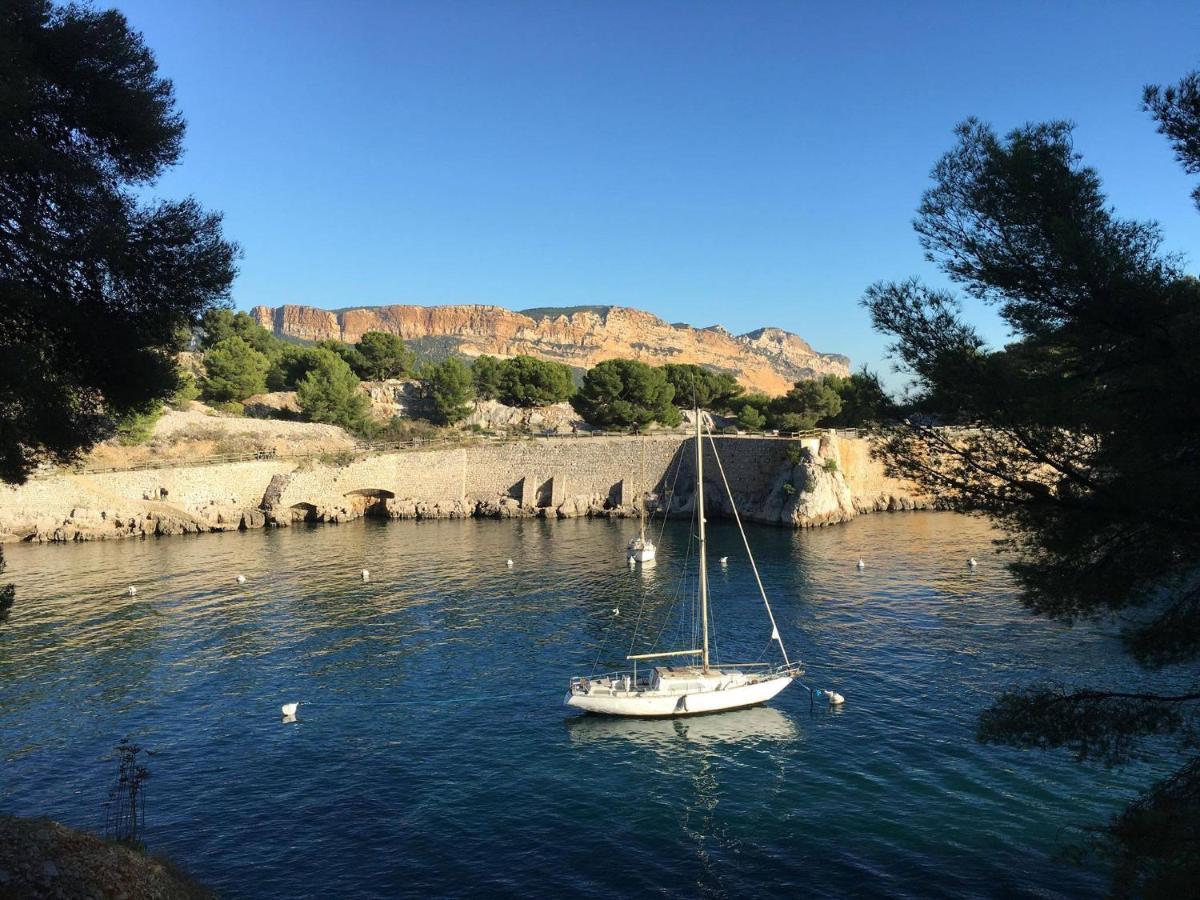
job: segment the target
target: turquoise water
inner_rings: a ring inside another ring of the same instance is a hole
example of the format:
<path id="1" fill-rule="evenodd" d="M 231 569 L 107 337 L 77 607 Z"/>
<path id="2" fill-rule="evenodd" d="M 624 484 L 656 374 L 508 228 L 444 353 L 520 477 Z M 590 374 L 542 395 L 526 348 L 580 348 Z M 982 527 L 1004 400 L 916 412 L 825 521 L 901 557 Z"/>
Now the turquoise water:
<path id="1" fill-rule="evenodd" d="M 642 722 L 579 717 L 561 705 L 569 675 L 619 666 L 640 609 L 649 623 L 666 618 L 688 543 L 686 523 L 668 525 L 655 569 L 630 572 L 622 555 L 632 522 L 383 522 L 73 546 L 10 546 L 6 552 L 19 597 L 11 624 L 0 629 L 0 812 L 48 816 L 96 830 L 116 768 L 110 750 L 126 734 L 150 749 L 146 840 L 229 897 L 548 896 L 1082 897 L 1103 891 L 1104 872 L 1057 861 L 1055 854 L 1087 824 L 1104 820 L 1146 785 L 1152 772 L 1079 766 L 1062 755 L 981 746 L 972 739 L 975 717 L 998 689 L 1039 678 L 1087 682 L 1118 649 L 1112 633 L 1098 628 L 1067 629 L 1023 613 L 989 545 L 992 534 L 982 522 L 939 512 L 867 516 L 845 526 L 804 533 L 756 527 L 750 534 L 786 640 L 808 667 L 807 682 L 845 694 L 845 708 L 814 707 L 795 684 L 767 707 L 693 719 Z M 715 523 L 710 538 L 729 568 L 713 567 L 717 645 L 726 657 L 758 657 L 770 633 L 731 526 Z M 300 700 L 299 722 L 282 725 L 277 708 Z"/>

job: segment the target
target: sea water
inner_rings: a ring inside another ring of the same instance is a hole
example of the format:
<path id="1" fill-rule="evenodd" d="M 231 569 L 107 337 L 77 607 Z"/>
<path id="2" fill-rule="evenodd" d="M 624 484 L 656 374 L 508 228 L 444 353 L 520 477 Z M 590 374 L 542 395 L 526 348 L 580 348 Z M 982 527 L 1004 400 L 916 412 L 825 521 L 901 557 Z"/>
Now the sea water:
<path id="1" fill-rule="evenodd" d="M 377 522 L 68 546 L 9 546 L 6 552 L 18 602 L 0 634 L 0 810 L 98 830 L 116 771 L 113 748 L 125 736 L 147 748 L 146 841 L 227 897 L 564 896 L 1083 897 L 1104 891 L 1105 873 L 1100 863 L 1072 864 L 1060 858 L 1086 826 L 1104 822 L 1162 772 L 1149 765 L 1109 770 L 1051 753 L 981 745 L 973 737 L 978 715 L 1000 690 L 1032 681 L 1136 685 L 1111 626 L 1062 626 L 1024 612 L 990 542 L 997 536 L 981 521 L 945 513 L 897 513 L 809 532 L 753 527 L 750 538 L 789 653 L 807 666 L 806 684 L 843 693 L 846 705 L 831 709 L 794 683 L 766 707 L 690 719 L 638 721 L 586 717 L 562 706 L 569 676 L 626 667 L 625 654 L 689 641 L 694 537 L 685 521 L 659 528 L 657 565 L 630 568 L 623 553 L 636 521 Z M 766 617 L 735 528 L 716 522 L 710 528 L 714 647 L 726 662 L 775 658 Z M 282 723 L 279 707 L 299 700 L 298 721 Z"/>

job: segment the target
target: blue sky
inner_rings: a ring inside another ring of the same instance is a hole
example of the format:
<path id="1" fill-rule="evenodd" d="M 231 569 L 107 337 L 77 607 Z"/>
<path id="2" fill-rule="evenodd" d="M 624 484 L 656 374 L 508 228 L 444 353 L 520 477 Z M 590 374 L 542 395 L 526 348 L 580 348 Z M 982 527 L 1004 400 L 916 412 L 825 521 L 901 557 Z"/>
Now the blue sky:
<path id="1" fill-rule="evenodd" d="M 190 193 L 225 213 L 228 234 L 245 248 L 234 296 L 238 307 L 299 303 L 335 307 L 397 303 L 492 303 L 508 307 L 625 304 L 700 326 L 721 323 L 736 333 L 771 324 L 798 332 L 815 346 L 882 369 L 885 339 L 873 333 L 858 301 L 868 283 L 916 274 L 940 281 L 922 257 L 910 224 L 933 162 L 951 145 L 953 124 L 973 114 L 1004 130 L 1027 121 L 1066 117 L 1076 123 L 1077 147 L 1102 174 L 1110 199 L 1124 216 L 1159 220 L 1170 248 L 1200 260 L 1200 217 L 1187 197 L 1192 186 L 1139 106 L 1142 85 L 1176 80 L 1200 64 L 1200 3 L 1014 2 L 998 3 L 550 2 L 173 2 L 126 0 L 118 4 L 153 47 L 189 124 L 185 161 L 155 187 L 165 197 Z M 1003 329 L 986 310 L 971 310 L 992 340 L 1003 341 Z"/>

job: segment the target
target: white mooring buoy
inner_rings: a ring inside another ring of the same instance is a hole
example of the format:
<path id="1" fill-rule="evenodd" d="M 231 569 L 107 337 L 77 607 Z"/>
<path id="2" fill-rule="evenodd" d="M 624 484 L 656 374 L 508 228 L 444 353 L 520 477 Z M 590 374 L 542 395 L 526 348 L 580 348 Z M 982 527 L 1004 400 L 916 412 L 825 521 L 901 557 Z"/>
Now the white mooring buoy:
<path id="1" fill-rule="evenodd" d="M 612 615 L 615 617 L 620 615 L 620 611 L 619 608 L 613 608 L 612 611 Z"/>
<path id="2" fill-rule="evenodd" d="M 726 568 L 728 565 L 728 556 L 723 556 L 719 558 L 719 563 L 722 568 Z"/>
<path id="3" fill-rule="evenodd" d="M 855 566 L 859 570 L 865 569 L 865 562 L 860 558 Z"/>
<path id="4" fill-rule="evenodd" d="M 829 690 L 825 692 L 831 706 L 835 706 L 844 704 L 846 698 L 834 691 Z"/>
<path id="5" fill-rule="evenodd" d="M 368 569 L 363 569 L 361 572 L 361 581 L 366 582 L 370 580 L 370 573 Z"/>
<path id="6" fill-rule="evenodd" d="M 296 720 L 296 716 L 299 704 L 298 701 L 281 705 L 281 714 L 283 722 L 293 722 Z"/>
<path id="7" fill-rule="evenodd" d="M 136 596 L 137 590 L 135 586 L 129 586 L 126 592 L 128 596 Z"/>
<path id="8" fill-rule="evenodd" d="M 512 559 L 510 558 L 506 560 L 506 567 L 511 568 L 512 568 L 514 564 Z"/>
<path id="9" fill-rule="evenodd" d="M 973 557 L 968 560 L 968 566 L 971 568 L 975 568 L 977 565 L 977 560 Z"/>
<path id="10" fill-rule="evenodd" d="M 236 583 L 243 584 L 247 581 L 244 575 L 240 574 L 236 576 Z"/>

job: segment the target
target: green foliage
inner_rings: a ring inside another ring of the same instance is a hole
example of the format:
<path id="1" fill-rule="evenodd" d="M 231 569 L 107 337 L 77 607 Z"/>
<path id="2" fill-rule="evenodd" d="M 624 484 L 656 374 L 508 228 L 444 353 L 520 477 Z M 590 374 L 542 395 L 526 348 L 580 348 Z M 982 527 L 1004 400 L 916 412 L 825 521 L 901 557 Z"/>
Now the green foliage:
<path id="1" fill-rule="evenodd" d="M 767 420 L 765 415 L 755 406 L 749 403 L 744 403 L 738 415 L 738 420 L 741 426 L 745 429 L 753 431 L 758 431 L 763 429 L 766 425 Z"/>
<path id="2" fill-rule="evenodd" d="M 315 343 L 315 349 L 327 351 L 332 353 L 342 359 L 356 375 L 367 370 L 367 361 L 357 347 L 335 339 L 326 339 Z"/>
<path id="3" fill-rule="evenodd" d="M 185 124 L 176 107 L 171 83 L 159 77 L 154 56 L 120 12 L 79 4 L 62 6 L 24 0 L 0 4 L 0 224 L 0 452 L 0 479 L 21 482 L 42 459 L 66 463 L 114 432 L 117 420 L 131 411 L 168 399 L 176 386 L 174 355 L 201 314 L 228 299 L 238 248 L 222 238 L 220 216 L 203 210 L 196 200 L 149 199 L 148 187 L 180 160 Z"/>
<path id="4" fill-rule="evenodd" d="M 358 432 L 369 429 L 369 398 L 359 391 L 359 379 L 344 360 L 329 351 L 318 351 L 315 365 L 301 380 L 297 386 L 297 402 L 305 418 L 310 421 L 335 425 Z"/>
<path id="5" fill-rule="evenodd" d="M 176 410 L 186 410 L 191 402 L 199 398 L 201 394 L 201 390 L 194 377 L 190 372 L 178 372 L 177 386 L 169 401 L 169 405 Z"/>
<path id="6" fill-rule="evenodd" d="M 676 407 L 691 408 L 697 404 L 699 408 L 723 412 L 732 409 L 735 403 L 744 393 L 744 389 L 731 374 L 724 372 L 715 372 L 697 365 L 669 363 L 661 367 L 668 383 L 674 388 L 674 400 Z"/>
<path id="7" fill-rule="evenodd" d="M 207 311 L 201 320 L 198 335 L 198 342 L 201 348 L 209 349 L 229 337 L 239 337 L 254 349 L 270 359 L 279 354 L 285 343 L 259 324 L 246 312 L 234 312 L 226 308 L 218 308 Z"/>
<path id="8" fill-rule="evenodd" d="M 361 368 L 355 370 L 357 375 L 364 380 L 377 381 L 404 377 L 412 373 L 415 357 L 399 336 L 382 332 L 372 331 L 364 333 L 355 347 L 362 361 Z"/>
<path id="9" fill-rule="evenodd" d="M 15 601 L 15 586 L 10 583 L 6 584 L 0 584 L 0 625 L 8 620 L 11 609 Z M 0 547 L 0 576 L 6 571 L 6 564 L 2 547 Z"/>
<path id="10" fill-rule="evenodd" d="M 785 451 L 785 456 L 789 463 L 794 466 L 802 464 L 811 460 L 812 456 L 811 451 L 798 442 L 789 443 Z"/>
<path id="11" fill-rule="evenodd" d="M 508 406 L 526 407 L 543 406 L 561 402 L 570 396 L 574 388 L 570 368 L 564 365 L 527 356 L 520 355 L 505 360 L 499 363 L 498 399 Z"/>
<path id="12" fill-rule="evenodd" d="M 882 423 L 896 418 L 898 411 L 894 403 L 883 388 L 878 376 L 865 367 L 847 377 L 829 374 L 823 377 L 821 381 L 840 397 L 840 411 L 833 415 L 823 418 L 818 424 L 841 427 L 856 427 Z"/>
<path id="13" fill-rule="evenodd" d="M 285 391 L 294 390 L 307 374 L 315 368 L 321 358 L 322 351 L 314 347 L 288 343 L 283 343 L 277 356 L 273 358 L 272 363 L 267 375 L 267 388 L 271 391 Z"/>
<path id="14" fill-rule="evenodd" d="M 836 390 L 824 380 L 804 380 L 796 382 L 788 393 L 772 401 L 772 411 L 776 426 L 780 431 L 791 432 L 812 429 L 819 421 L 831 419 L 841 411 L 842 401 Z"/>
<path id="15" fill-rule="evenodd" d="M 1168 138 L 1183 169 L 1190 174 L 1200 174 L 1200 71 L 1187 74 L 1177 85 L 1145 87 L 1143 97 L 1144 109 L 1152 114 L 1158 125 L 1158 131 Z M 1191 196 L 1200 209 L 1200 186 L 1196 186 Z"/>
<path id="16" fill-rule="evenodd" d="M 151 437 L 154 427 L 163 414 L 164 409 L 161 403 L 154 403 L 151 407 L 143 411 L 135 411 L 128 413 L 118 422 L 116 435 L 119 443 L 123 446 L 132 446 L 147 443 Z"/>
<path id="17" fill-rule="evenodd" d="M 384 442 L 404 443 L 418 441 L 436 440 L 445 437 L 448 431 L 425 420 L 397 416 L 376 428 L 371 436 L 373 440 Z"/>
<path id="18" fill-rule="evenodd" d="M 825 471 L 832 474 L 839 472 L 838 462 L 834 459 L 826 459 L 822 466 Z"/>
<path id="19" fill-rule="evenodd" d="M 234 335 L 223 338 L 204 354 L 205 377 L 204 384 L 204 393 L 206 397 L 216 401 L 241 401 L 252 395 L 264 392 L 266 388 L 266 376 L 270 363 L 266 356 L 253 348 L 241 337 Z"/>
<path id="20" fill-rule="evenodd" d="M 634 360 L 616 359 L 602 362 L 588 371 L 579 390 L 572 398 L 572 406 L 589 423 L 598 427 L 642 427 L 656 421 L 669 426 L 677 425 L 681 420 L 678 410 L 673 406 L 674 389 L 668 382 L 663 371 Z"/>
<path id="21" fill-rule="evenodd" d="M 433 409 L 432 419 L 439 424 L 454 424 L 470 413 L 470 401 L 473 395 L 473 382 L 471 370 L 458 358 L 452 357 L 439 363 L 426 365 L 421 374 L 422 393 Z"/>
<path id="22" fill-rule="evenodd" d="M 481 355 L 475 359 L 471 367 L 474 387 L 476 397 L 481 400 L 494 400 L 499 396 L 501 363 L 497 358 L 489 355 Z"/>
<path id="23" fill-rule="evenodd" d="M 936 165 L 915 226 L 928 257 L 972 296 L 995 306 L 1014 336 L 1004 349 L 991 349 L 962 315 L 957 297 L 914 281 L 874 284 L 863 299 L 878 329 L 894 336 L 893 354 L 912 379 L 911 399 L 922 415 L 887 433 L 878 448 L 890 472 L 926 484 L 947 506 L 989 514 L 1003 530 L 1025 606 L 1037 613 L 1072 623 L 1082 617 L 1120 618 L 1127 651 L 1147 669 L 1184 664 L 1191 689 L 1172 676 L 1159 691 L 1063 690 L 1044 685 L 1002 695 L 980 720 L 980 739 L 1028 747 L 1067 748 L 1077 756 L 1116 764 L 1137 756 L 1148 739 L 1160 761 L 1174 750 L 1183 763 L 1101 832 L 1115 863 L 1113 893 L 1120 896 L 1181 896 L 1200 880 L 1195 823 L 1200 820 L 1200 764 L 1195 740 L 1200 688 L 1193 683 L 1200 649 L 1200 404 L 1200 283 L 1162 249 L 1158 225 L 1118 218 L 1102 192 L 1098 173 L 1083 164 L 1067 123 L 1030 124 L 1001 137 L 974 119 L 957 128 L 957 145 Z M 1144 100 L 1188 171 L 1200 171 L 1200 80 L 1194 73 L 1173 90 L 1148 89 Z M 928 423 L 941 421 L 975 425 L 970 431 L 949 433 Z"/>

